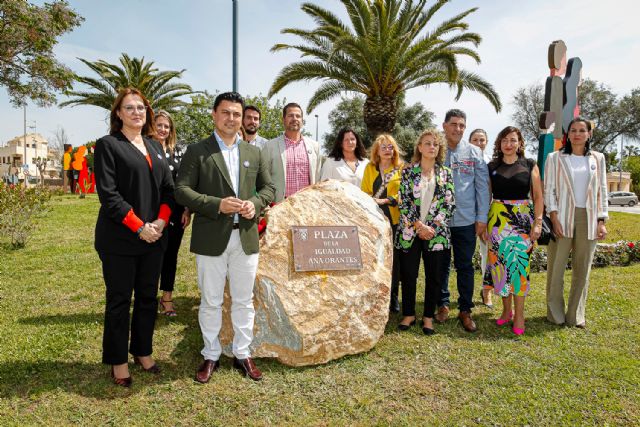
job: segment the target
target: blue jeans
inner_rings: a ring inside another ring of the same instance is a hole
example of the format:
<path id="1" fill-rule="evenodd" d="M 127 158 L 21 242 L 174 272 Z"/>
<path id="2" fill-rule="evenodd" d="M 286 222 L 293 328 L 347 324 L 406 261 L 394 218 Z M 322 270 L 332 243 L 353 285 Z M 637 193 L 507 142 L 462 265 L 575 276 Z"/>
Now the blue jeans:
<path id="1" fill-rule="evenodd" d="M 459 293 L 458 306 L 460 311 L 470 312 L 474 306 L 473 302 L 474 272 L 472 262 L 472 258 L 475 251 L 476 243 L 475 223 L 467 226 L 454 227 L 450 227 L 451 235 L 451 241 L 454 259 L 454 264 L 457 274 L 457 288 Z M 448 288 L 451 257 L 442 257 L 441 259 L 445 277 L 443 281 L 438 306 L 449 306 L 450 300 L 450 293 Z"/>

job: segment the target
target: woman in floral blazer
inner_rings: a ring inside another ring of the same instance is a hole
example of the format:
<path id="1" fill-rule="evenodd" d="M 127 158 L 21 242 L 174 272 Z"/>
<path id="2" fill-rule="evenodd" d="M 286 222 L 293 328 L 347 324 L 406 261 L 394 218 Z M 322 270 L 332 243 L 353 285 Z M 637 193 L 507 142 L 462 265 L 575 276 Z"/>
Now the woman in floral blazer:
<path id="1" fill-rule="evenodd" d="M 421 134 L 416 143 L 411 165 L 403 169 L 399 192 L 399 202 L 400 218 L 395 238 L 395 246 L 404 252 L 400 259 L 400 268 L 402 280 L 402 303 L 403 319 L 397 328 L 407 331 L 416 321 L 415 311 L 416 285 L 421 257 L 424 263 L 425 275 L 425 295 L 422 330 L 427 335 L 433 334 L 433 319 L 441 283 L 445 276 L 441 261 L 441 257 L 450 257 L 450 233 L 448 222 L 455 208 L 454 187 L 451 170 L 443 165 L 446 147 L 444 138 L 440 132 L 434 129 L 428 129 Z"/>

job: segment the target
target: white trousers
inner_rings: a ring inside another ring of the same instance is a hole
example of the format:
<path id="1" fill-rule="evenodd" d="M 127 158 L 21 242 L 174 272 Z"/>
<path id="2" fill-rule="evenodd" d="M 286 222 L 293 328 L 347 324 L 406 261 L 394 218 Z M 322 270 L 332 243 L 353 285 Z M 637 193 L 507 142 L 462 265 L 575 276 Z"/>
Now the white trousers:
<path id="1" fill-rule="evenodd" d="M 218 336 L 221 328 L 222 320 L 222 308 L 226 278 L 229 277 L 229 287 L 231 298 L 231 317 L 234 333 L 232 351 L 235 357 L 242 359 L 250 356 L 249 347 L 253 338 L 253 330 L 255 313 L 253 305 L 253 290 L 258 261 L 258 254 L 245 255 L 242 247 L 238 230 L 233 230 L 226 248 L 222 255 L 214 256 L 196 255 L 196 261 L 198 276 L 198 283 L 201 295 L 201 301 L 199 309 L 199 321 L 204 343 L 204 347 L 201 353 L 205 359 L 218 360 L 222 352 Z"/>

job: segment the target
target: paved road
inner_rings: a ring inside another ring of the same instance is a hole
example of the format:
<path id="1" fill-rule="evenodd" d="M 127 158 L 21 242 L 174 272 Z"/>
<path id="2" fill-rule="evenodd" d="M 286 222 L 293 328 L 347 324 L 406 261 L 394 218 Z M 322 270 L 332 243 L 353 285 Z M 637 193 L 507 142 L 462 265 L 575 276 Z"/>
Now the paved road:
<path id="1" fill-rule="evenodd" d="M 614 205 L 616 206 L 609 206 L 609 211 L 619 212 L 623 212 L 636 214 L 640 214 L 640 205 L 637 205 L 633 207 Z"/>

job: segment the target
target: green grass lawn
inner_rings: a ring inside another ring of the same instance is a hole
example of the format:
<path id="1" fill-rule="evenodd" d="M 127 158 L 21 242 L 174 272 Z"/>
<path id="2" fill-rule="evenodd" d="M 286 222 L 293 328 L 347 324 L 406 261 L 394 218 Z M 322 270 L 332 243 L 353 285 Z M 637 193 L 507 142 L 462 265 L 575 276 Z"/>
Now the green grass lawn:
<path id="1" fill-rule="evenodd" d="M 16 251 L 0 246 L 0 425 L 62 424 L 119 425 L 246 425 L 284 424 L 289 425 L 640 425 L 640 332 L 635 307 L 640 298 L 640 265 L 593 270 L 587 312 L 588 329 L 556 327 L 545 321 L 544 274 L 534 274 L 526 308 L 527 333 L 518 339 L 508 329 L 495 327 L 496 312 L 482 307 L 474 311 L 479 333 L 466 334 L 455 320 L 436 326 L 436 336 L 426 338 L 417 327 L 406 333 L 396 332 L 397 316 L 391 316 L 386 333 L 373 350 L 316 367 L 290 368 L 271 360 L 257 361 L 266 378 L 258 384 L 243 378 L 231 368 L 229 359 L 222 359 L 221 369 L 206 386 L 195 383 L 192 378 L 200 359 L 201 339 L 197 317 L 198 295 L 193 257 L 184 243 L 181 251 L 176 293 L 177 319 L 159 318 L 156 329 L 154 355 L 164 371 L 158 378 L 131 366 L 134 384 L 130 391 L 111 384 L 107 367 L 100 364 L 104 291 L 100 262 L 93 248 L 93 231 L 98 205 L 95 195 L 82 200 L 72 196 L 55 197 L 53 210 L 42 220 L 26 248 Z M 609 227 L 611 240 L 639 238 L 638 216 L 613 212 Z"/>

